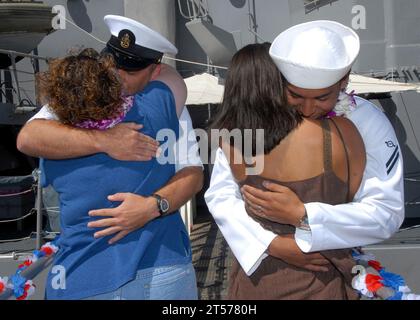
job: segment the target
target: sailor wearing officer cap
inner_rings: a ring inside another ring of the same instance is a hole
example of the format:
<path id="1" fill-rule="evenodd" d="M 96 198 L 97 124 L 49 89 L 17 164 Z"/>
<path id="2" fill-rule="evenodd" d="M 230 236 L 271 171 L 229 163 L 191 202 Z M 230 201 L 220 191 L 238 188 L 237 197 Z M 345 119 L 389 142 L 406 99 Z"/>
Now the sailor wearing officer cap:
<path id="1" fill-rule="evenodd" d="M 115 15 L 105 15 L 104 20 L 110 31 L 111 37 L 107 43 L 104 51 L 113 55 L 117 68 L 126 71 L 139 71 L 144 69 L 153 64 L 160 64 L 164 54 L 175 55 L 179 52 L 174 45 L 162 35 L 139 22 L 126 17 Z M 187 148 L 188 152 L 184 154 L 178 154 L 176 165 L 176 170 L 179 171 L 184 168 L 191 167 L 202 167 L 201 159 L 198 153 L 198 147 L 195 138 L 190 139 L 190 137 L 195 136 L 192 125 L 192 121 L 187 108 L 184 108 L 184 102 L 182 98 L 177 99 L 177 95 L 182 97 L 185 84 L 181 85 L 176 81 L 174 81 L 177 77 L 170 76 L 170 83 L 166 83 L 171 89 L 175 99 L 177 110 L 182 109 L 179 120 L 182 125 L 186 127 L 186 130 L 181 130 L 181 135 L 178 141 L 187 141 Z M 182 101 L 182 105 L 178 105 L 178 100 Z"/>
<path id="2" fill-rule="evenodd" d="M 109 52 L 113 55 L 119 69 L 130 71 L 135 71 L 144 69 L 152 64 L 159 64 L 164 54 L 171 54 L 176 55 L 178 51 L 176 47 L 164 37 L 162 35 L 139 22 L 122 16 L 112 15 L 108 15 L 103 18 L 111 33 L 111 37 L 106 46 L 105 52 Z"/>
<path id="3" fill-rule="evenodd" d="M 327 88 L 335 84 L 341 80 L 349 73 L 360 51 L 360 41 L 358 35 L 351 29 L 337 22 L 333 21 L 320 20 L 301 24 L 290 28 L 280 34 L 274 41 L 270 49 L 270 55 L 287 81 L 294 86 L 305 89 L 320 89 Z"/>
<path id="4" fill-rule="evenodd" d="M 164 54 L 175 55 L 179 52 L 174 45 L 162 35 L 137 21 L 126 17 L 115 15 L 105 15 L 104 20 L 110 31 L 111 37 L 107 43 L 104 52 L 112 54 L 116 63 L 118 69 L 126 71 L 140 71 L 152 65 L 160 64 Z M 176 152 L 176 158 L 175 167 L 177 173 L 185 168 L 194 167 L 203 168 L 196 141 L 191 118 L 187 109 L 184 105 L 185 100 L 183 96 L 186 92 L 186 87 L 180 75 L 174 70 L 165 66 L 165 82 L 161 76 L 160 81 L 164 82 L 170 89 L 174 97 L 176 110 L 179 117 L 180 127 L 180 135 L 177 143 L 186 142 L 186 153 Z M 180 146 L 176 146 L 175 150 L 180 150 Z M 163 66 L 160 73 L 162 77 Z M 192 174 L 190 170 L 188 175 Z M 181 80 L 182 84 L 180 84 L 179 79 Z"/>

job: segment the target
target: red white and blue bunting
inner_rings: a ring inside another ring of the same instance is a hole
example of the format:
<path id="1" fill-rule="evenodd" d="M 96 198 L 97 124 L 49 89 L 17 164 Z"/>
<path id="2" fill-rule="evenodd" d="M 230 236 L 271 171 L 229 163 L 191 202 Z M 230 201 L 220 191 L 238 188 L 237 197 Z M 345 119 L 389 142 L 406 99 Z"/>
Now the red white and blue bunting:
<path id="1" fill-rule="evenodd" d="M 353 288 L 357 290 L 363 298 L 382 300 L 420 300 L 420 295 L 414 294 L 406 284 L 404 278 L 397 274 L 389 272 L 376 260 L 374 255 L 364 253 L 359 249 L 353 251 L 353 257 L 357 263 L 356 270 L 358 273 L 353 280 L 352 284 Z M 6 289 L 11 289 L 14 295 L 17 300 L 24 300 L 31 296 L 35 291 L 35 286 L 32 281 L 25 278 L 20 274 L 40 258 L 54 255 L 59 249 L 54 243 L 49 242 L 42 246 L 40 250 L 35 250 L 31 257 L 18 266 L 16 273 L 10 277 L 0 277 L 0 296 Z"/>
<path id="2" fill-rule="evenodd" d="M 10 277 L 0 277 L 0 296 L 5 290 L 9 289 L 13 290 L 13 294 L 17 300 L 25 300 L 35 292 L 35 286 L 31 280 L 28 280 L 20 274 L 40 258 L 54 255 L 58 251 L 58 247 L 54 243 L 48 242 L 42 246 L 40 250 L 36 250 L 33 252 L 31 257 L 18 266 L 18 268 L 14 275 Z"/>
<path id="3" fill-rule="evenodd" d="M 404 278 L 399 275 L 387 271 L 375 258 L 372 254 L 365 254 L 360 250 L 353 250 L 353 256 L 358 264 L 355 270 L 359 271 L 358 275 L 353 280 L 352 286 L 365 298 L 381 300 L 420 300 L 420 295 L 417 295 L 411 292 L 410 288 L 406 284 Z"/>

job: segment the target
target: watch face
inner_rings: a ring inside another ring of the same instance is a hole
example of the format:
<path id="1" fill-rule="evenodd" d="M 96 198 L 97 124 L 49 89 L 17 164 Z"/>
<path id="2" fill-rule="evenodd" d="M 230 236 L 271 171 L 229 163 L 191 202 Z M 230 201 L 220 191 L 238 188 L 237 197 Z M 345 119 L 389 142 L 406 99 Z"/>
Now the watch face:
<path id="1" fill-rule="evenodd" d="M 169 203 L 166 199 L 162 199 L 160 203 L 160 208 L 163 213 L 166 213 L 169 209 Z"/>

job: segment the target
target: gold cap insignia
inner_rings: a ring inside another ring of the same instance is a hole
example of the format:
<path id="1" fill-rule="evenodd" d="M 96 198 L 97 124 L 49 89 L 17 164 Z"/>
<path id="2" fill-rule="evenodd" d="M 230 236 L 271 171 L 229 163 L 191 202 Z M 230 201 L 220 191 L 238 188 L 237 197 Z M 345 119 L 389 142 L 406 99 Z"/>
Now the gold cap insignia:
<path id="1" fill-rule="evenodd" d="M 130 37 L 128 33 L 126 33 L 122 38 L 120 44 L 122 48 L 126 49 L 130 47 L 130 43 L 131 41 Z"/>

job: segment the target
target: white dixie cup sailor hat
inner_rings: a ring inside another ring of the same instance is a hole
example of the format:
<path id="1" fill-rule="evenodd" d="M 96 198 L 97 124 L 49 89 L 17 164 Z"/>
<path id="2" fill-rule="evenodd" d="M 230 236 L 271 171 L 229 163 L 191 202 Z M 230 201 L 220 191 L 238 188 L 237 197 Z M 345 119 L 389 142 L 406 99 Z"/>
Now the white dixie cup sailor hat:
<path id="1" fill-rule="evenodd" d="M 124 69 L 130 70 L 141 69 L 152 63 L 160 63 L 164 53 L 176 55 L 178 51 L 174 45 L 162 35 L 139 22 L 126 17 L 115 15 L 105 15 L 104 20 L 110 31 L 111 37 L 107 44 L 107 50 L 113 54 L 119 66 Z"/>
<path id="2" fill-rule="evenodd" d="M 304 23 L 294 26 L 284 31 L 275 39 L 270 48 L 270 55 L 281 72 L 288 82 L 297 87 L 305 89 L 322 89 L 327 88 L 337 83 L 349 72 L 359 53 L 360 49 L 360 40 L 358 35 L 351 29 L 335 21 L 321 20 Z"/>

